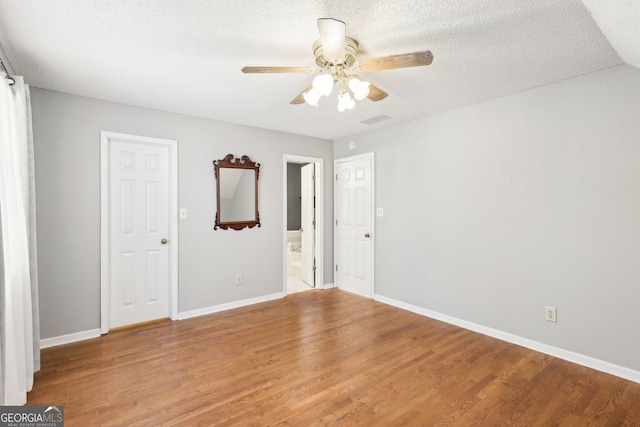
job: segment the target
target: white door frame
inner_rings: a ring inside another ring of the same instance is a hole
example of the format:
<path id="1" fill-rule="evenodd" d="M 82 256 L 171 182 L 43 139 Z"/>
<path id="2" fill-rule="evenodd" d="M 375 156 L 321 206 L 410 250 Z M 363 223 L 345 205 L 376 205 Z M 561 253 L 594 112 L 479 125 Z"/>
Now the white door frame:
<path id="1" fill-rule="evenodd" d="M 372 208 L 370 213 L 371 217 L 372 234 L 371 239 L 371 268 L 370 272 L 371 278 L 371 298 L 375 297 L 375 242 L 376 236 L 375 217 L 374 213 L 376 204 L 375 199 L 375 152 L 370 152 L 334 160 L 334 174 L 337 173 L 339 163 L 363 159 L 370 159 L 371 165 L 371 198 Z M 337 261 L 338 247 L 339 237 L 336 224 L 334 221 L 334 263 L 333 267 L 335 275 Z M 338 201 L 339 193 L 336 189 L 336 183 L 337 179 L 334 179 L 334 219 L 338 218 L 338 212 L 339 206 Z M 339 275 L 336 274 L 334 281 L 336 287 L 340 288 Z"/>
<path id="2" fill-rule="evenodd" d="M 169 303 L 170 311 L 169 315 L 172 320 L 178 320 L 178 160 L 177 151 L 178 141 L 173 140 L 111 132 L 101 131 L 101 320 L 100 328 L 102 334 L 108 333 L 110 325 L 110 224 L 109 173 L 110 169 L 109 158 L 110 146 L 112 142 L 131 142 L 144 144 L 166 146 L 169 151 L 169 242 Z"/>
<path id="3" fill-rule="evenodd" d="M 315 239 L 316 251 L 316 264 L 315 289 L 324 289 L 324 227 L 324 187 L 323 183 L 324 169 L 324 159 L 322 158 L 285 154 L 283 156 L 283 291 L 286 296 L 287 292 L 287 277 L 286 273 L 287 269 L 287 163 L 316 163 L 315 196 L 316 201 L 315 205 L 316 217 Z"/>

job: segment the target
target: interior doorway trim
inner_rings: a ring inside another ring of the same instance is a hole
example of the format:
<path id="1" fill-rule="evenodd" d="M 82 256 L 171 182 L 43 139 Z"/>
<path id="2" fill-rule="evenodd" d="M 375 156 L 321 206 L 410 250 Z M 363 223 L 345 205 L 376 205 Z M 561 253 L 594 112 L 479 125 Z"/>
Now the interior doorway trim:
<path id="1" fill-rule="evenodd" d="M 109 153 L 112 142 L 129 142 L 164 146 L 168 147 L 169 157 L 169 239 L 171 243 L 169 247 L 169 315 L 171 320 L 178 320 L 178 153 L 177 149 L 178 141 L 174 140 L 125 134 L 113 132 L 101 131 L 101 304 L 100 327 L 101 334 L 108 333 L 110 326 L 110 227 L 109 172 Z"/>
<path id="2" fill-rule="evenodd" d="M 287 192 L 287 163 L 294 163 L 304 164 L 309 163 L 315 163 L 316 167 L 315 188 L 315 198 L 316 224 L 315 233 L 316 255 L 316 264 L 315 289 L 324 289 L 324 265 L 325 265 L 324 252 L 324 158 L 302 156 L 298 155 L 284 154 L 283 157 L 283 226 L 282 230 L 283 240 L 282 250 L 283 256 L 283 291 L 286 296 L 287 292 Z"/>

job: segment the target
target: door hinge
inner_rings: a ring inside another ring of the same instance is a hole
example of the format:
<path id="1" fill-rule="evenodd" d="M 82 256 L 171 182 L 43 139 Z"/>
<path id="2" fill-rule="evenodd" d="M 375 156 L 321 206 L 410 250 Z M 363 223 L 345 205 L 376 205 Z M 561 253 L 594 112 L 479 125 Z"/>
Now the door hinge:
<path id="1" fill-rule="evenodd" d="M 312 224 L 315 228 L 316 224 L 316 221 L 314 220 L 313 219 Z"/>
<path id="2" fill-rule="evenodd" d="M 338 181 L 338 174 L 336 174 L 336 181 Z"/>
<path id="3" fill-rule="evenodd" d="M 336 263 L 335 269 L 336 273 L 338 270 L 338 266 Z"/>
<path id="4" fill-rule="evenodd" d="M 312 180 L 314 180 L 314 182 L 316 178 L 315 174 L 313 175 L 312 176 Z"/>

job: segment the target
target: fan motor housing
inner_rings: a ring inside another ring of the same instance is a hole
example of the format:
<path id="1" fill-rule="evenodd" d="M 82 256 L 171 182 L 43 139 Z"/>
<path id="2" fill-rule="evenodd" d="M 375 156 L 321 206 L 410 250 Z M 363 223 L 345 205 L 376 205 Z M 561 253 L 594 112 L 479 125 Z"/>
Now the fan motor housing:
<path id="1" fill-rule="evenodd" d="M 341 62 L 334 62 L 324 56 L 322 43 L 320 39 L 313 44 L 313 51 L 316 64 L 323 69 L 329 66 L 336 65 L 343 65 L 346 67 L 350 67 L 354 65 L 355 61 L 355 57 L 358 50 L 358 42 L 350 37 L 345 37 L 345 56 Z"/>

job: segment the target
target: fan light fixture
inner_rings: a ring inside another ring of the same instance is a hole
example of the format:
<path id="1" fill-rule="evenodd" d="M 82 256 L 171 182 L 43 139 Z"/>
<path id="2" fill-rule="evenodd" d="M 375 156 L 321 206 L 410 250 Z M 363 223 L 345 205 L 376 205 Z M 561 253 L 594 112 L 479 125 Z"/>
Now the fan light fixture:
<path id="1" fill-rule="evenodd" d="M 354 108 L 355 106 L 355 100 L 350 96 L 349 92 L 343 89 L 339 95 L 338 96 L 338 103 L 337 108 L 339 112 L 342 112 L 346 110 L 350 110 Z"/>
<path id="2" fill-rule="evenodd" d="M 312 88 L 312 89 L 307 92 L 306 91 L 303 95 L 305 102 L 312 106 L 317 107 L 319 98 L 322 96 L 319 92 Z"/>
<path id="3" fill-rule="evenodd" d="M 324 96 L 328 96 L 332 91 L 334 83 L 333 75 L 328 74 L 323 74 L 316 76 L 313 80 L 312 86 L 313 90 L 317 91 L 320 95 Z"/>
<path id="4" fill-rule="evenodd" d="M 352 73 L 369 72 L 430 65 L 433 60 L 433 54 L 428 50 L 368 59 L 361 61 L 356 60 L 359 45 L 356 40 L 346 35 L 346 26 L 344 22 L 330 18 L 319 18 L 317 22 L 320 38 L 313 43 L 312 48 L 317 69 L 308 67 L 268 66 L 249 66 L 241 68 L 243 73 L 319 73 L 313 80 L 312 84 L 291 100 L 290 104 L 297 105 L 305 103 L 317 107 L 320 98 L 331 94 L 334 86 L 337 86 L 338 98 L 337 108 L 341 112 L 355 107 L 355 101 L 360 101 L 367 98 L 373 102 L 384 100 L 388 95 L 385 91 Z"/>
<path id="5" fill-rule="evenodd" d="M 311 106 L 317 107 L 319 99 L 323 96 L 327 96 L 331 94 L 335 85 L 340 85 L 340 90 L 338 96 L 337 110 L 341 112 L 355 108 L 355 100 L 359 101 L 363 100 L 369 95 L 370 89 L 370 83 L 359 79 L 353 76 L 347 76 L 340 67 L 341 73 L 336 70 L 329 74 L 321 74 L 315 77 L 313 80 L 311 89 L 303 93 L 304 100 Z M 349 89 L 353 95 L 352 98 Z"/>
<path id="6" fill-rule="evenodd" d="M 366 98 L 369 94 L 370 88 L 370 82 L 360 80 L 354 77 L 349 80 L 349 88 L 353 93 L 356 100 L 360 101 Z"/>

